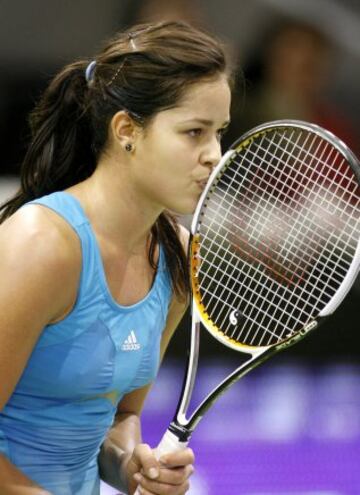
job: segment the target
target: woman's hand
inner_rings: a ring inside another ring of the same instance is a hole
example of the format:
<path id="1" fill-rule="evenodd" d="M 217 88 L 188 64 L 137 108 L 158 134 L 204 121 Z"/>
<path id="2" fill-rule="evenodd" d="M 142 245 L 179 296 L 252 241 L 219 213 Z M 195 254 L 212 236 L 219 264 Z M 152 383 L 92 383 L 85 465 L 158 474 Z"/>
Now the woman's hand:
<path id="1" fill-rule="evenodd" d="M 184 450 L 163 455 L 159 460 L 156 459 L 154 451 L 147 444 L 139 444 L 134 450 L 127 464 L 126 469 L 129 490 L 129 494 L 133 495 L 137 487 L 142 495 L 183 495 L 189 490 L 189 478 L 193 472 L 194 455 L 192 450 L 188 448 Z"/>

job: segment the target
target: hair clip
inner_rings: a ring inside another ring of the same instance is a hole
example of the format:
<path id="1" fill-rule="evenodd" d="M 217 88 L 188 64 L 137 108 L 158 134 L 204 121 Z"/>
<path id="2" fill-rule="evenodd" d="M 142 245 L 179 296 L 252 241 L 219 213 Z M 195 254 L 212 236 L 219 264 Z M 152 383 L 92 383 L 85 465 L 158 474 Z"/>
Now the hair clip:
<path id="1" fill-rule="evenodd" d="M 130 32 L 128 35 L 129 43 L 133 51 L 136 51 L 137 49 L 134 39 L 134 38 L 136 35 L 136 33 Z"/>
<path id="2" fill-rule="evenodd" d="M 116 70 L 111 78 L 106 84 L 107 86 L 111 86 L 114 81 L 118 76 L 122 69 L 125 63 L 126 59 L 126 56 L 122 61 L 119 66 Z"/>
<path id="3" fill-rule="evenodd" d="M 85 78 L 87 82 L 88 83 L 89 83 L 93 80 L 95 67 L 96 67 L 96 61 L 94 60 L 90 62 L 86 68 L 85 73 Z"/>

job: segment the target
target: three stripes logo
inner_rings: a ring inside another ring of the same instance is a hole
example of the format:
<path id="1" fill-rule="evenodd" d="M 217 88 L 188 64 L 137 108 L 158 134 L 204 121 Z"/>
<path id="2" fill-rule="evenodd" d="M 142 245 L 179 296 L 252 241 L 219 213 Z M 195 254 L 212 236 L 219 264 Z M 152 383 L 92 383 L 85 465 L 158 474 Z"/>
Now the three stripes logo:
<path id="1" fill-rule="evenodd" d="M 125 351 L 135 351 L 140 349 L 140 345 L 137 341 L 136 335 L 135 334 L 133 330 L 132 329 L 128 336 L 123 343 L 121 347 L 122 350 Z"/>

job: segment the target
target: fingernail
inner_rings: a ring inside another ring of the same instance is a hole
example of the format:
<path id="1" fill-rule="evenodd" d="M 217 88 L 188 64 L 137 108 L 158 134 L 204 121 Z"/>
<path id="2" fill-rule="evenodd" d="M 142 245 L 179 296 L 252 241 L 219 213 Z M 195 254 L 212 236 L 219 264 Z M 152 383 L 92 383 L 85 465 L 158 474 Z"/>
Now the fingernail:
<path id="1" fill-rule="evenodd" d="M 158 477 L 159 473 L 157 469 L 155 468 L 150 468 L 148 474 L 151 479 L 154 479 Z"/>
<path id="2" fill-rule="evenodd" d="M 139 473 L 135 473 L 133 477 L 137 483 L 140 483 L 142 478 L 141 474 Z"/>

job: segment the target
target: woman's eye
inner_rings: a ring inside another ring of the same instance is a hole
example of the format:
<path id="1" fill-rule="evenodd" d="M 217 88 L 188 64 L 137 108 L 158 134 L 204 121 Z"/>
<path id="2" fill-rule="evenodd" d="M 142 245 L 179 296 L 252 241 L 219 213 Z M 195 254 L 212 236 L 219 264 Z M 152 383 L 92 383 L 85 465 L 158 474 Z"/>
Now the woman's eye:
<path id="1" fill-rule="evenodd" d="M 202 129 L 198 128 L 196 129 L 192 129 L 188 131 L 188 135 L 191 137 L 199 137 L 202 133 Z"/>
<path id="2" fill-rule="evenodd" d="M 218 138 L 220 141 L 225 134 L 226 134 L 227 130 L 227 128 L 222 128 L 218 130 L 217 133 Z"/>

